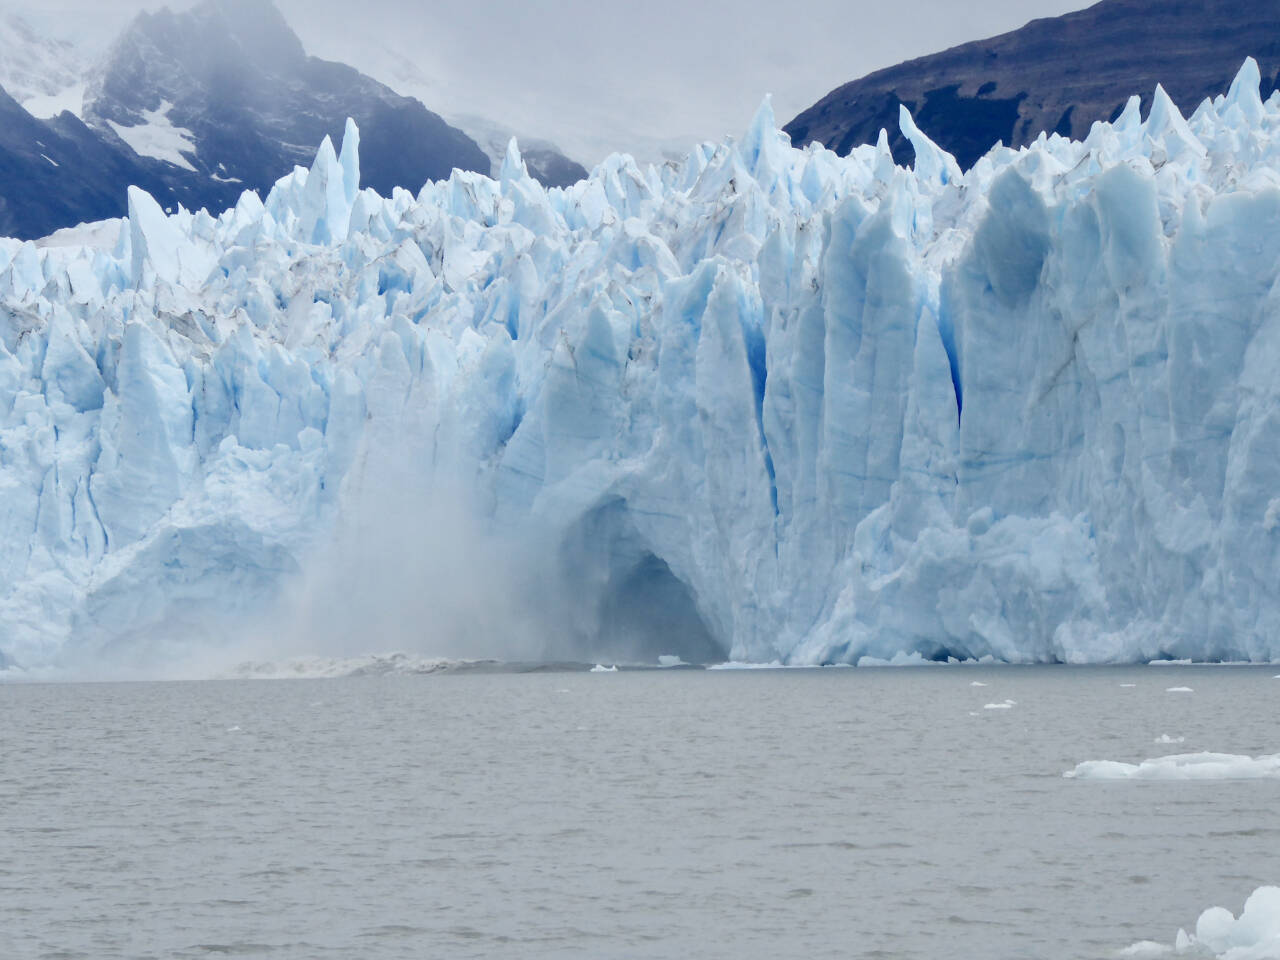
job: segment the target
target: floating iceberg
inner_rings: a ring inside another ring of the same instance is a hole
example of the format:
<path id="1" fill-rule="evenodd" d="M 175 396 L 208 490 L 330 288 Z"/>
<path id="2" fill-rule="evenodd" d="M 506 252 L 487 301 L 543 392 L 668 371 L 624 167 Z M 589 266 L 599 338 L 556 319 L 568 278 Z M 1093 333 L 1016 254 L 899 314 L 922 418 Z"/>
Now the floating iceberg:
<path id="1" fill-rule="evenodd" d="M 1214 907 L 1204 911 L 1197 922 L 1194 935 L 1179 929 L 1174 945 L 1165 945 L 1151 941 L 1142 941 L 1122 951 L 1120 955 L 1127 957 L 1210 956 L 1223 960 L 1278 960 L 1280 956 L 1280 887 L 1259 887 L 1248 899 L 1238 919 L 1226 908 Z"/>
<path id="2" fill-rule="evenodd" d="M 1188 781 L 1193 780 L 1212 781 L 1280 778 L 1280 754 L 1255 757 L 1205 752 L 1149 759 L 1137 764 L 1109 761 L 1088 761 L 1078 764 L 1075 769 L 1064 774 L 1066 778 L 1095 780 L 1141 780 Z"/>
<path id="3" fill-rule="evenodd" d="M 163 211 L 145 192 L 129 191 L 129 217 L 110 244 L 47 247 L 0 240 L 0 670 L 31 676 L 100 661 L 163 662 L 248 636 L 262 619 L 329 604 L 318 625 L 365 622 L 360 602 L 382 614 L 361 653 L 447 633 L 505 603 L 510 623 L 548 623 L 546 655 L 652 663 L 662 653 L 696 664 L 724 660 L 805 664 L 912 659 L 1098 662 L 1280 658 L 1280 220 L 1280 94 L 1262 102 L 1252 60 L 1227 94 L 1183 118 L 1161 89 L 1145 122 L 1137 101 L 1082 142 L 1044 136 L 1027 150 L 995 149 L 965 174 L 904 115 L 918 158 L 916 170 L 896 168 L 884 143 L 841 158 L 818 146 L 793 150 L 765 104 L 742 142 L 697 146 L 684 163 L 645 169 L 614 155 L 574 187 L 546 190 L 528 176 L 514 143 L 496 180 L 468 173 L 385 198 L 359 188 L 358 132 L 349 125 L 340 154 L 326 139 L 314 163 L 220 215 Z M 442 588 L 475 538 L 448 523 L 447 506 L 425 523 L 400 519 L 461 489 L 478 535 L 523 546 L 475 559 L 461 595 Z M 350 571 L 299 589 L 334 542 Z M 494 657 L 496 624 L 458 655 Z M 381 528 L 396 550 L 360 537 Z M 370 493 L 395 474 L 394 496 Z"/>

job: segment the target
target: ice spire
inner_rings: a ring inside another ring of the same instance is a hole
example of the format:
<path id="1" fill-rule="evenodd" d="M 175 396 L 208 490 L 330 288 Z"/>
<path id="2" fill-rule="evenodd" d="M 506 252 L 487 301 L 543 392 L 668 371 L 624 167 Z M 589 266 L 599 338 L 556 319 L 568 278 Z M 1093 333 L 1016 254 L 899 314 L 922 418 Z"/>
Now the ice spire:
<path id="1" fill-rule="evenodd" d="M 791 148 L 789 137 L 778 128 L 770 94 L 766 94 L 762 101 L 742 142 L 740 150 L 744 165 L 758 180 L 767 172 L 777 172 L 783 165 L 781 153 Z"/>
<path id="2" fill-rule="evenodd" d="M 504 184 L 515 181 L 528 178 L 529 175 L 518 145 L 517 138 L 513 136 L 509 141 L 499 175 L 500 182 Z"/>
<path id="3" fill-rule="evenodd" d="M 326 136 L 319 147 L 313 165 L 308 173 L 299 212 L 303 228 L 303 239 L 316 244 L 340 243 L 346 239 L 349 230 L 351 209 L 358 191 L 359 177 L 359 135 L 354 123 L 348 119 L 341 160 L 337 157 L 331 138 Z"/>
<path id="4" fill-rule="evenodd" d="M 344 193 L 347 205 L 353 204 L 360 188 L 360 160 L 359 156 L 360 136 L 357 125 L 351 117 L 346 122 L 339 164 L 342 168 Z"/>
<path id="5" fill-rule="evenodd" d="M 1246 119 L 1252 124 L 1259 123 L 1263 115 L 1263 107 L 1260 95 L 1261 75 L 1259 65 L 1253 57 L 1247 57 L 1233 81 L 1226 98 L 1225 107 L 1238 106 Z"/>
<path id="6" fill-rule="evenodd" d="M 1177 106 L 1169 96 L 1161 84 L 1157 84 L 1147 123 L 1147 135 L 1153 140 L 1163 140 L 1168 148 L 1171 140 L 1179 142 L 1193 150 L 1198 156 L 1205 157 L 1206 149 L 1192 131 Z"/>
<path id="7" fill-rule="evenodd" d="M 139 286 L 143 283 L 145 267 L 150 264 L 156 277 L 171 283 L 178 283 L 181 273 L 177 254 L 181 241 L 180 234 L 153 197 L 141 188 L 130 186 L 127 191 L 128 217 L 131 241 L 131 271 L 134 285 Z"/>
<path id="8" fill-rule="evenodd" d="M 915 169 L 918 178 L 923 182 L 944 185 L 959 179 L 963 174 L 953 156 L 938 146 L 917 127 L 910 112 L 905 105 L 900 105 L 900 126 L 903 133 L 911 143 L 916 152 Z"/>

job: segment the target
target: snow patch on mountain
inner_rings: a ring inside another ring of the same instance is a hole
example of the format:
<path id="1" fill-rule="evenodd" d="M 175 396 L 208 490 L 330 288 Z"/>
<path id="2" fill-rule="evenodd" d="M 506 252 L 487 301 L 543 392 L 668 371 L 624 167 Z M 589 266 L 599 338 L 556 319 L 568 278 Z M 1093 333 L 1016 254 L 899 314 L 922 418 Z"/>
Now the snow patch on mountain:
<path id="1" fill-rule="evenodd" d="M 109 120 L 108 125 L 137 155 L 150 157 L 170 163 L 192 172 L 198 172 L 187 157 L 197 154 L 197 146 L 193 132 L 173 125 L 168 116 L 173 107 L 172 103 L 163 100 L 156 110 L 142 111 L 142 123 L 128 126 Z"/>
<path id="2" fill-rule="evenodd" d="M 64 112 L 69 112 L 79 118 L 83 118 L 87 82 L 81 81 L 58 90 L 51 94 L 37 95 L 29 97 L 21 101 L 23 108 L 33 116 L 42 119 L 50 119 Z"/>

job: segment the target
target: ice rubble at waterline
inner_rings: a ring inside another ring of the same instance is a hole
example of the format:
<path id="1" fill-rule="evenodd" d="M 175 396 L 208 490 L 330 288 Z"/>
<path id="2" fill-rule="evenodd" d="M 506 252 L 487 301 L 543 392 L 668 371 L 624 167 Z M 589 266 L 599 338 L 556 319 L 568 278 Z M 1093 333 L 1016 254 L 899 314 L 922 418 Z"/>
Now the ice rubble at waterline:
<path id="1" fill-rule="evenodd" d="M 1212 957 L 1222 960 L 1277 960 L 1280 956 L 1280 887 L 1264 886 L 1257 889 L 1249 896 L 1239 917 L 1224 907 L 1211 907 L 1201 914 L 1192 933 L 1180 929 L 1173 945 L 1167 945 L 1152 941 L 1142 941 L 1119 952 L 1122 957 L 1147 958 L 1179 956 Z"/>
<path id="2" fill-rule="evenodd" d="M 219 216 L 165 211 L 136 189 L 114 248 L 0 243 L 0 648 L 11 672 L 64 665 L 146 644 L 147 657 L 212 643 L 272 607 L 367 484 L 370 463 L 392 452 L 411 488 L 386 508 L 433 496 L 443 476 L 468 491 L 489 534 L 535 530 L 539 562 L 572 584 L 582 633 L 655 607 L 685 611 L 667 633 L 700 630 L 722 659 L 800 664 L 911 656 L 1071 662 L 1280 658 L 1280 168 L 1280 95 L 1260 100 L 1257 65 L 1248 60 L 1229 92 L 1184 119 L 1161 89 L 1145 122 L 1136 96 L 1114 124 L 1097 124 L 1083 143 L 1050 136 L 1019 152 L 998 147 L 965 174 L 902 114 L 918 155 L 914 170 L 895 168 L 884 141 L 841 158 L 819 147 L 792 149 L 765 103 L 743 141 L 697 147 L 683 164 L 645 169 L 614 155 L 573 188 L 545 190 L 526 175 L 514 143 L 497 181 L 469 173 L 386 198 L 358 188 L 358 132 L 349 125 L 340 156 L 326 140 L 313 164 Z M 658 652 L 695 658 L 671 643 Z"/>

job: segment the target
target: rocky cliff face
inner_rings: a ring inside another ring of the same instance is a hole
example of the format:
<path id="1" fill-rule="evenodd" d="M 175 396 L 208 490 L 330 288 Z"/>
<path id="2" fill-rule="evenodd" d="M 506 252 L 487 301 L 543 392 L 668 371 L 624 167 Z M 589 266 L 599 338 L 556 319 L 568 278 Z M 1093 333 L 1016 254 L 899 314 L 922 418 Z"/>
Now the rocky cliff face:
<path id="1" fill-rule="evenodd" d="M 854 146 L 875 143 L 882 127 L 888 131 L 891 150 L 898 162 L 909 162 L 913 152 L 897 125 L 899 104 L 909 107 L 919 124 L 966 169 L 997 142 L 1016 147 L 1027 145 L 1043 132 L 1082 139 L 1095 121 L 1115 120 L 1133 91 L 1144 91 L 1142 105 L 1147 111 L 1155 85 L 1161 84 L 1184 113 L 1191 113 L 1205 98 L 1225 94 L 1244 57 L 1254 56 L 1261 65 L 1263 98 L 1275 89 L 1280 72 L 1280 5 L 1239 0 L 1106 0 L 1088 9 L 1057 18 L 1037 20 L 1017 31 L 958 47 L 877 72 L 836 89 L 784 127 L 798 147 L 816 140 L 845 156 Z"/>

